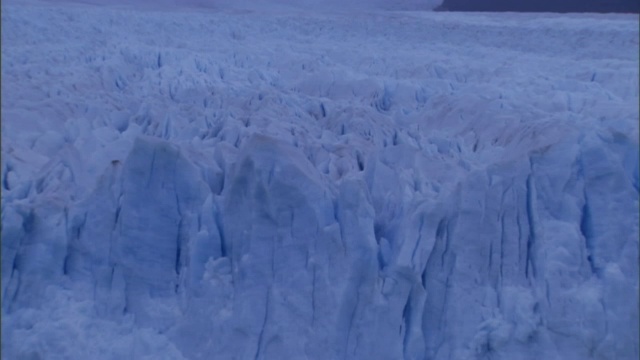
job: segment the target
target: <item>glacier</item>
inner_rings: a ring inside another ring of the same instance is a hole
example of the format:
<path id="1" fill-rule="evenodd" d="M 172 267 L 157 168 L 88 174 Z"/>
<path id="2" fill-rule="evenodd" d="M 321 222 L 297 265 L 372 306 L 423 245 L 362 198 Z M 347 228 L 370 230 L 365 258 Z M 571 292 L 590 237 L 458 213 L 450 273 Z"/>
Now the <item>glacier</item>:
<path id="1" fill-rule="evenodd" d="M 308 11 L 304 8 L 274 7 L 269 11 L 194 2 L 151 9 L 147 6 L 12 1 L 2 3 L 2 359 L 637 359 L 639 355 L 639 144 L 638 17 L 633 15 L 448 13 L 361 8 L 357 11 Z"/>

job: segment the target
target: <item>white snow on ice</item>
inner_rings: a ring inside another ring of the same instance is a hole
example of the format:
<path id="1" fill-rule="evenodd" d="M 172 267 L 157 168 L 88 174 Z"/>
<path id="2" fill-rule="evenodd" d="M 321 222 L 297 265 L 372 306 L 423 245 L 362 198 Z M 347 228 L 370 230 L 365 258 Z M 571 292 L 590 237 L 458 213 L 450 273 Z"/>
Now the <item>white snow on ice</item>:
<path id="1" fill-rule="evenodd" d="M 72 3 L 2 2 L 2 359 L 638 359 L 638 301 L 639 173 L 638 164 L 638 17 L 626 15 L 481 14 L 383 11 L 374 5 L 351 12 L 304 11 L 272 7 L 270 12 L 193 1 L 181 9 L 166 0 L 164 9 Z"/>

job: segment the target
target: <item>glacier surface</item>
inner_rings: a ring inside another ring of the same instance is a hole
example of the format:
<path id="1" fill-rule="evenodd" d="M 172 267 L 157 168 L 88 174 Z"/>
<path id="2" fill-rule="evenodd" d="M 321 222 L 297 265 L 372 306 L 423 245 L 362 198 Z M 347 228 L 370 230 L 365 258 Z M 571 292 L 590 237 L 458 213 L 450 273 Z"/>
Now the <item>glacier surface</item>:
<path id="1" fill-rule="evenodd" d="M 639 170 L 638 149 L 638 17 L 623 15 L 480 14 L 364 11 L 335 13 L 277 9 L 269 13 L 244 9 L 183 7 L 162 10 L 70 4 L 2 3 L 2 359 L 638 359 L 638 304 Z"/>

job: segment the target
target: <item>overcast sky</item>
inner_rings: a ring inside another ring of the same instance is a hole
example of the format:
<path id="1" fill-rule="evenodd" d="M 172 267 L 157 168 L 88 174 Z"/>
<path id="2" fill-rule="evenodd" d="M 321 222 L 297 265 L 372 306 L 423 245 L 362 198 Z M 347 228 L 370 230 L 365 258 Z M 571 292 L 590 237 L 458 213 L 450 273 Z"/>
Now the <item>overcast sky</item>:
<path id="1" fill-rule="evenodd" d="M 640 12 L 640 0 L 445 0 L 443 6 L 444 9 L 455 11 L 525 11 L 548 12 Z"/>

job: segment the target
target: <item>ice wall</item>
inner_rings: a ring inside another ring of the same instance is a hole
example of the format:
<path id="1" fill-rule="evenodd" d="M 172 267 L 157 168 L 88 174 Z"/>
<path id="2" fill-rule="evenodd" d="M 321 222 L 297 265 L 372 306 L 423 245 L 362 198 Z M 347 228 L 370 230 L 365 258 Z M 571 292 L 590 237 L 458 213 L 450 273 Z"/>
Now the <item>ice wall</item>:
<path id="1" fill-rule="evenodd" d="M 638 48 L 637 18 L 620 16 L 550 18 L 454 14 L 281 15 L 265 18 L 255 13 L 154 13 L 90 8 L 3 7 L 2 118 L 2 358 L 271 359 L 633 359 L 638 357 Z M 521 41 L 524 34 L 538 41 Z"/>

